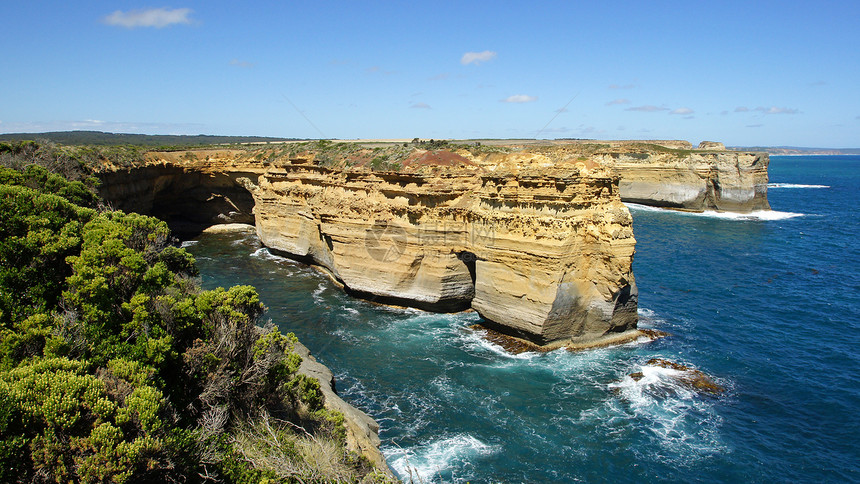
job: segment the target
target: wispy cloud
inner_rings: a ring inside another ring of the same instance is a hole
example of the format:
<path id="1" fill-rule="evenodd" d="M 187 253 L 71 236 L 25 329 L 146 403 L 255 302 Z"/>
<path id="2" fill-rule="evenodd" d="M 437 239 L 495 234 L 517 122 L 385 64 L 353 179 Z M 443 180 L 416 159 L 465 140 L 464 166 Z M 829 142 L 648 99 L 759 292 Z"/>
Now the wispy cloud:
<path id="1" fill-rule="evenodd" d="M 759 107 L 755 108 L 755 112 L 756 111 L 762 112 L 766 114 L 795 114 L 799 113 L 799 110 L 792 108 L 784 108 L 772 106 L 773 107 Z"/>
<path id="2" fill-rule="evenodd" d="M 734 112 L 738 113 L 742 112 L 746 112 L 750 111 L 750 109 L 744 106 L 739 106 L 734 109 Z"/>
<path id="3" fill-rule="evenodd" d="M 631 89 L 635 88 L 635 85 L 631 84 L 617 85 L 619 84 L 613 84 L 609 86 L 609 89 L 615 89 L 613 90 L 624 89 Z"/>
<path id="4" fill-rule="evenodd" d="M 489 61 L 497 57 L 497 52 L 486 50 L 488 51 L 476 52 L 466 52 L 462 57 L 460 62 L 464 65 L 474 64 L 478 64 Z"/>
<path id="5" fill-rule="evenodd" d="M 537 101 L 537 97 L 523 94 L 516 94 L 518 95 L 513 95 L 499 101 L 501 102 L 510 103 L 525 103 Z"/>
<path id="6" fill-rule="evenodd" d="M 422 102 L 418 102 L 411 105 L 410 108 L 415 109 L 431 109 L 431 106 L 427 104 Z"/>
<path id="7" fill-rule="evenodd" d="M 393 71 L 383 70 L 380 66 L 376 65 L 372 66 L 365 69 L 365 72 L 372 74 L 376 73 L 380 73 L 386 76 L 388 76 L 396 73 L 396 71 Z"/>
<path id="8" fill-rule="evenodd" d="M 117 133 L 169 134 L 198 134 L 209 129 L 206 125 L 198 123 L 164 123 L 109 121 L 94 119 L 86 119 L 82 120 L 44 121 L 13 123 L 4 123 L 3 128 L 4 132 L 35 132 L 81 130 L 96 130 Z"/>
<path id="9" fill-rule="evenodd" d="M 429 77 L 428 80 L 436 81 L 439 80 L 445 80 L 449 78 L 450 77 L 449 73 L 445 72 L 446 73 L 441 73 L 434 76 Z"/>
<path id="10" fill-rule="evenodd" d="M 668 114 L 679 115 L 689 115 L 694 113 L 695 112 L 691 109 L 686 107 L 682 107 L 673 110 Z"/>
<path id="11" fill-rule="evenodd" d="M 631 100 L 623 98 L 619 98 L 613 100 L 606 103 L 607 106 L 629 104 Z"/>
<path id="12" fill-rule="evenodd" d="M 650 112 L 654 112 L 667 111 L 670 109 L 666 107 L 659 107 L 652 105 L 645 105 L 641 106 L 638 106 L 625 109 L 627 111 Z"/>
<path id="13" fill-rule="evenodd" d="M 113 26 L 117 26 L 127 28 L 147 27 L 162 28 L 176 24 L 190 24 L 192 20 L 188 17 L 193 11 L 188 8 L 171 9 L 165 8 L 152 8 L 154 9 L 132 10 L 125 12 L 118 10 L 102 18 L 103 23 Z"/>
<path id="14" fill-rule="evenodd" d="M 233 66 L 243 68 L 250 68 L 254 67 L 255 64 L 247 61 L 243 61 L 235 58 L 230 61 L 230 65 Z"/>
<path id="15" fill-rule="evenodd" d="M 808 86 L 813 87 L 818 87 L 827 85 L 827 82 L 823 80 L 819 80 L 807 84 Z"/>
<path id="16" fill-rule="evenodd" d="M 763 124 L 754 124 L 750 125 L 746 125 L 747 128 L 758 128 L 763 126 Z"/>

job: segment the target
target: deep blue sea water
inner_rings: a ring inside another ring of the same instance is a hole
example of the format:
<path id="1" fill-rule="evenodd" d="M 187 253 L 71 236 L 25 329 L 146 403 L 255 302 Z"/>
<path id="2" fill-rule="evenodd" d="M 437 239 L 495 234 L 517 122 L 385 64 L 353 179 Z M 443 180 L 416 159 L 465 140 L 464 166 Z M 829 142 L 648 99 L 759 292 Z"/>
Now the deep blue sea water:
<path id="1" fill-rule="evenodd" d="M 668 331 L 672 336 L 655 341 L 584 352 L 510 355 L 466 327 L 480 319 L 474 312 L 444 315 L 378 306 L 348 297 L 325 276 L 304 265 L 270 254 L 254 237 L 205 235 L 187 246 L 197 257 L 205 287 L 253 283 L 269 309 L 268 315 L 284 332 L 291 331 L 336 373 L 339 394 L 380 421 L 384 452 L 391 467 L 405 480 L 429 482 L 860 482 L 860 221 L 860 157 L 771 157 L 769 199 L 774 212 L 760 218 L 684 214 L 632 206 L 637 246 L 634 269 L 640 292 L 640 326 Z M 728 390 L 719 396 L 702 395 L 675 383 L 671 371 L 645 364 L 657 356 L 703 371 Z M 645 377 L 635 382 L 628 374 L 638 371 Z"/>

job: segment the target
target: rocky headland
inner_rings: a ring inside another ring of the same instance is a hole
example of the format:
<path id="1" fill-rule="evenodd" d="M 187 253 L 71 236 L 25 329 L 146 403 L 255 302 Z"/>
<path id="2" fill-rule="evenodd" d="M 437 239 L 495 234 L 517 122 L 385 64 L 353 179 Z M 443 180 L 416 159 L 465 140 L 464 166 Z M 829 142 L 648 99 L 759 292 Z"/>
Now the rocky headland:
<path id="1" fill-rule="evenodd" d="M 688 141 L 570 141 L 559 147 L 580 152 L 579 155 L 611 167 L 620 176 L 619 189 L 622 201 L 659 207 L 700 212 L 707 210 L 745 213 L 770 209 L 767 198 L 769 154 L 761 152 L 727 150 L 723 143 L 703 141 L 695 148 Z"/>
<path id="2" fill-rule="evenodd" d="M 543 345 L 579 345 L 629 331 L 636 338 L 637 294 L 632 268 L 634 245 L 631 216 L 618 195 L 618 176 L 611 168 L 560 149 L 425 149 L 399 146 L 378 148 L 320 143 L 251 150 L 151 154 L 146 166 L 104 172 L 104 196 L 117 207 L 152 213 L 180 224 L 254 221 L 263 244 L 272 249 L 326 269 L 349 293 L 382 303 L 410 306 L 436 311 L 457 311 L 471 308 L 481 313 L 489 327 Z"/>
<path id="3" fill-rule="evenodd" d="M 623 201 L 687 210 L 731 210 L 745 212 L 767 208 L 767 154 L 726 151 L 720 143 L 703 143 L 697 150 L 684 141 L 622 142 L 485 143 L 412 142 L 361 144 L 323 141 L 182 152 L 150 152 L 141 165 L 101 167 L 102 195 L 114 208 L 154 215 L 168 221 L 174 230 L 187 236 L 219 224 L 251 224 L 267 248 L 322 268 L 350 294 L 380 303 L 416 307 L 433 311 L 476 310 L 483 318 L 482 325 L 492 337 L 525 351 L 561 348 L 581 349 L 657 336 L 637 329 L 637 291 L 632 266 L 635 245 L 631 215 Z M 304 350 L 303 372 L 320 380 L 327 406 L 345 414 L 350 447 L 384 469 L 375 421 L 336 397 L 330 373 Z"/>
<path id="4" fill-rule="evenodd" d="M 151 152 L 141 167 L 104 167 L 102 195 L 116 208 L 152 214 L 169 221 L 179 233 L 192 233 L 212 224 L 253 223 L 262 242 L 271 249 L 325 269 L 348 293 L 381 303 L 416 307 L 433 311 L 477 310 L 490 328 L 544 347 L 590 346 L 601 341 L 618 341 L 620 333 L 636 338 L 637 292 L 631 266 L 635 244 L 630 213 L 622 201 L 686 210 L 729 210 L 741 212 L 767 209 L 767 154 L 728 151 L 721 143 L 704 142 L 695 150 L 687 141 L 638 141 L 472 142 L 456 145 L 446 142 L 414 140 L 410 143 L 355 143 L 323 141 L 182 152 Z"/>

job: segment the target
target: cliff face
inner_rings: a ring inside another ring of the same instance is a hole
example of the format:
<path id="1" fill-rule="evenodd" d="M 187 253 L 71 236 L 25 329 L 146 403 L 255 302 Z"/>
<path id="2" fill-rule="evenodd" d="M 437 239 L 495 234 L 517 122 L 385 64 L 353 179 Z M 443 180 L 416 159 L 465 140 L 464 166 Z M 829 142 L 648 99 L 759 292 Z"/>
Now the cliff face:
<path id="1" fill-rule="evenodd" d="M 641 204 L 698 211 L 709 210 L 745 212 L 771 209 L 767 200 L 768 167 L 769 159 L 767 153 L 751 153 L 720 150 L 719 144 L 713 143 L 698 150 L 674 150 L 666 153 L 658 150 L 637 149 L 596 154 L 596 159 L 614 168 L 621 177 L 619 188 L 622 200 Z"/>
<path id="2" fill-rule="evenodd" d="M 476 157 L 456 153 L 460 166 L 441 166 L 430 160 L 395 173 L 329 169 L 302 158 L 269 170 L 254 181 L 244 181 L 254 197 L 257 231 L 265 245 L 324 266 L 347 290 L 382 303 L 405 304 L 438 311 L 472 308 L 506 332 L 544 343 L 561 340 L 588 341 L 636 327 L 637 294 L 631 267 L 634 247 L 631 216 L 618 197 L 617 177 L 605 169 L 537 153 L 498 154 Z"/>
<path id="3" fill-rule="evenodd" d="M 236 180 L 243 177 L 256 176 L 264 171 L 261 164 L 226 162 L 236 154 L 226 151 L 222 152 L 198 152 L 192 160 L 177 153 L 160 153 L 149 155 L 146 165 L 127 169 L 104 169 L 99 175 L 102 182 L 99 193 L 114 209 L 151 215 L 167 221 L 173 231 L 181 235 L 193 235 L 214 224 L 233 223 L 254 224 L 253 197 Z"/>

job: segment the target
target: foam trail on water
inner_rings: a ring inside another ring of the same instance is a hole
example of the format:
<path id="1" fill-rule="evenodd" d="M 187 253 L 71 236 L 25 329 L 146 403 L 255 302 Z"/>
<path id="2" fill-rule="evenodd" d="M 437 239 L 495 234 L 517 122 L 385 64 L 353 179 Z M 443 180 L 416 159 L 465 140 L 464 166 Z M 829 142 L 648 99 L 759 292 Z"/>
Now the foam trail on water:
<path id="1" fill-rule="evenodd" d="M 690 212 L 649 206 L 625 202 L 625 204 L 630 210 L 656 212 L 677 214 L 683 216 L 714 218 L 726 220 L 753 221 L 767 221 L 782 220 L 791 218 L 804 216 L 806 214 L 800 213 L 787 212 L 768 210 L 763 210 L 746 213 L 708 211 L 700 212 Z"/>
<path id="2" fill-rule="evenodd" d="M 459 434 L 450 437 L 435 441 L 425 445 L 407 448 L 391 447 L 383 449 L 391 467 L 402 479 L 412 482 L 435 482 L 437 478 L 441 478 L 443 473 L 455 466 L 462 467 L 462 464 L 477 457 L 491 455 L 500 451 L 502 447 L 495 445 L 489 445 L 468 434 Z M 443 481 L 459 481 L 464 476 L 453 476 Z"/>
<path id="3" fill-rule="evenodd" d="M 803 184 L 779 183 L 768 183 L 768 189 L 791 188 L 791 189 L 808 188 L 831 188 L 827 185 Z"/>
<path id="4" fill-rule="evenodd" d="M 199 242 L 196 240 L 190 240 L 186 241 L 183 241 L 180 246 L 182 248 L 187 248 L 197 244 Z"/>

